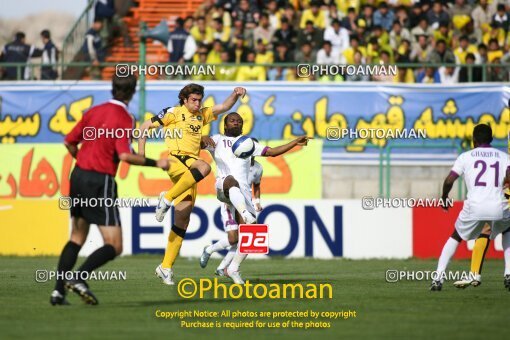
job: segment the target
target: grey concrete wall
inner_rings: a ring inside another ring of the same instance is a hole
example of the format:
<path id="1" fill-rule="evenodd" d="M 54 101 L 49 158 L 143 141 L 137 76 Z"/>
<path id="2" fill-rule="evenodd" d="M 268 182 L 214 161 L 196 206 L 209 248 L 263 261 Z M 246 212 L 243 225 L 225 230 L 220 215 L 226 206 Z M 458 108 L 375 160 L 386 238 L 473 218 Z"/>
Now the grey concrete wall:
<path id="1" fill-rule="evenodd" d="M 351 165 L 323 165 L 323 198 L 350 199 L 359 199 L 365 196 L 379 196 L 379 166 Z M 451 166 L 398 166 L 392 165 L 391 169 L 390 192 L 390 197 L 433 198 L 437 198 L 441 196 L 442 184 L 445 178 L 450 172 Z M 450 198 L 458 199 L 458 182 L 456 182 L 453 189 L 450 194 Z M 465 195 L 465 188 L 463 192 Z"/>

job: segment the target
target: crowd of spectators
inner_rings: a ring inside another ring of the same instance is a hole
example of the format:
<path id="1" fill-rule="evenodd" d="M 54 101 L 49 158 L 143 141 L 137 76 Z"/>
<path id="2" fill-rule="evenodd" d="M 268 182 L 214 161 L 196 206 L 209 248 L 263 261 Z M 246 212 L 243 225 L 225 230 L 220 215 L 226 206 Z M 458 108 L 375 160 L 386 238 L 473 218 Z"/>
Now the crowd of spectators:
<path id="1" fill-rule="evenodd" d="M 223 80 L 301 80 L 352 81 L 367 80 L 412 83 L 452 83 L 472 81 L 508 81 L 510 69 L 505 66 L 510 60 L 509 48 L 510 44 L 510 0 L 445 0 L 441 1 L 417 0 L 243 0 L 206 0 L 193 16 L 177 19 L 175 25 L 180 37 L 188 41 L 170 40 L 171 61 L 216 64 L 226 63 L 243 64 L 236 67 L 220 67 L 215 76 L 201 76 L 196 78 Z M 341 76 L 323 76 L 298 78 L 295 67 L 261 66 L 275 63 L 346 64 L 398 64 L 398 74 L 393 77 Z M 412 63 L 412 67 L 400 66 Z"/>

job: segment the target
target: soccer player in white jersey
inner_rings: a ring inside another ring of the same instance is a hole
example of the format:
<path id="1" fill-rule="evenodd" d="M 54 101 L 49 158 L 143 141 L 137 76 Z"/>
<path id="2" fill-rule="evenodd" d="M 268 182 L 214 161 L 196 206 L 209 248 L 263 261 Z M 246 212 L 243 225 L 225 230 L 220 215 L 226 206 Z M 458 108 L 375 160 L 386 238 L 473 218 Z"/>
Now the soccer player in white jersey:
<path id="1" fill-rule="evenodd" d="M 455 223 L 455 230 L 445 244 L 439 259 L 435 277 L 429 290 L 436 291 L 441 291 L 445 271 L 450 260 L 453 256 L 461 240 L 472 240 L 478 237 L 486 223 L 491 226 L 491 239 L 508 228 L 507 223 L 495 222 L 503 219 L 505 210 L 508 209 L 507 201 L 504 197 L 504 187 L 505 175 L 508 179 L 507 171 L 510 162 L 507 154 L 490 146 L 492 139 L 492 129 L 487 124 L 479 124 L 474 128 L 473 135 L 474 149 L 463 153 L 458 157 L 450 173 L 444 181 L 442 199 L 446 201 L 456 179 L 463 175 L 468 192 L 463 208 Z M 503 236 L 503 245 L 505 253 L 505 273 L 508 269 L 510 252 L 510 233 L 506 232 Z"/>
<path id="2" fill-rule="evenodd" d="M 242 134 L 243 121 L 241 116 L 235 112 L 227 114 L 224 121 L 225 135 L 217 134 L 208 139 L 203 138 L 203 146 L 210 151 L 217 165 L 216 191 L 218 199 L 223 203 L 221 208 L 222 218 L 227 235 L 215 243 L 205 248 L 200 259 L 201 268 L 205 268 L 212 253 L 233 246 L 235 253 L 231 262 L 225 273 L 236 283 L 244 284 L 239 272 L 239 267 L 242 261 L 246 258 L 246 254 L 241 254 L 237 248 L 238 234 L 238 222 L 253 224 L 256 220 L 256 212 L 253 206 L 249 179 L 250 159 L 242 159 L 235 156 L 232 151 L 233 141 Z M 255 141 L 255 149 L 253 156 L 273 157 L 281 155 L 299 145 L 307 145 L 309 138 L 304 135 L 286 144 L 274 148 L 264 147 Z"/>
<path id="3" fill-rule="evenodd" d="M 251 157 L 251 163 L 248 180 L 250 187 L 252 190 L 252 202 L 256 212 L 257 216 L 263 209 L 260 202 L 260 185 L 263 174 L 263 169 L 262 165 L 255 160 L 255 157 Z M 236 252 L 236 247 L 229 246 L 229 251 L 216 269 L 215 274 L 219 276 L 224 276 L 226 275 L 225 271 L 227 267 L 231 262 Z M 222 220 L 225 225 L 227 219 L 222 214 Z M 222 211 L 227 208 L 227 203 L 223 203 Z M 256 142 L 259 141 L 255 138 L 251 138 Z"/>

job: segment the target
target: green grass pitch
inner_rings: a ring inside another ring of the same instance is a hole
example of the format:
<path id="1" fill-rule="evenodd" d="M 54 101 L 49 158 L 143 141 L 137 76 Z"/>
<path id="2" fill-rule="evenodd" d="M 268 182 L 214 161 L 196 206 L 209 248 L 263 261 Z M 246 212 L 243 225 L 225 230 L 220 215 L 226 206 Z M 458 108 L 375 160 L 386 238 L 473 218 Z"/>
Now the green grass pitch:
<path id="1" fill-rule="evenodd" d="M 67 296 L 72 306 L 53 307 L 48 302 L 54 283 L 35 283 L 35 271 L 39 269 L 54 270 L 57 262 L 56 257 L 0 257 L 0 300 L 2 304 L 0 311 L 0 339 L 32 338 L 37 339 L 56 339 L 61 336 L 79 339 L 121 338 L 126 339 L 190 339 L 194 338 L 239 339 L 309 339 L 361 339 L 384 338 L 457 339 L 506 338 L 509 322 L 510 292 L 504 289 L 502 276 L 503 260 L 485 261 L 483 283 L 480 287 L 458 290 L 448 281 L 441 292 L 429 292 L 429 281 L 385 282 L 385 273 L 387 269 L 410 270 L 434 270 L 437 261 L 429 260 L 309 260 L 297 259 L 247 260 L 243 265 L 243 276 L 253 283 L 329 283 L 333 285 L 333 299 L 311 300 L 287 299 L 274 300 L 264 299 L 217 300 L 210 298 L 186 300 L 178 296 L 175 286 L 165 286 L 154 275 L 154 270 L 161 260 L 160 256 L 141 255 L 119 258 L 105 266 L 101 270 L 126 270 L 127 281 L 94 281 L 89 284 L 101 303 L 97 306 L 84 305 L 78 297 L 71 293 Z M 356 310 L 358 317 L 331 321 L 330 329 L 216 329 L 212 330 L 181 328 L 179 320 L 155 318 L 157 309 L 165 311 L 189 310 L 290 311 L 302 310 L 329 311 Z M 210 277 L 219 260 L 212 259 L 206 269 L 200 269 L 197 259 L 178 258 L 175 268 L 176 281 L 185 277 L 197 278 Z M 467 270 L 469 261 L 454 261 L 449 270 Z M 224 283 L 229 283 L 228 279 L 219 279 Z"/>

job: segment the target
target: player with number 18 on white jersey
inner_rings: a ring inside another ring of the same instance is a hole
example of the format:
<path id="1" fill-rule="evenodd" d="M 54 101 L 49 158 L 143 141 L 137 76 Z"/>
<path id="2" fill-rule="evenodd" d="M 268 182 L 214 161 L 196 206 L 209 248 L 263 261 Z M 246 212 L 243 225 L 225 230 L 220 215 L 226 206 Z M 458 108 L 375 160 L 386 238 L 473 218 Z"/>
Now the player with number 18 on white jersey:
<path id="1" fill-rule="evenodd" d="M 253 224 L 256 220 L 256 212 L 252 204 L 251 190 L 249 182 L 250 158 L 244 159 L 236 157 L 232 151 L 233 141 L 242 134 L 243 121 L 241 116 L 234 111 L 225 116 L 224 123 L 225 135 L 218 134 L 211 137 L 202 137 L 202 147 L 210 151 L 217 165 L 217 172 L 216 185 L 217 197 L 222 203 L 222 219 L 224 223 L 224 228 L 227 233 L 226 237 L 209 246 L 205 247 L 200 260 L 201 267 L 205 268 L 212 253 L 238 244 L 238 222 Z M 256 142 L 253 156 L 273 157 L 283 154 L 298 145 L 302 146 L 307 145 L 309 138 L 304 135 L 286 144 L 274 148 L 264 147 Z M 236 253 L 226 271 L 227 275 L 236 283 L 244 283 L 239 273 L 239 267 L 242 261 L 246 258 L 246 254 L 241 254 L 236 247 Z"/>
<path id="2" fill-rule="evenodd" d="M 492 130 L 489 125 L 479 124 L 474 128 L 473 135 L 474 149 L 463 153 L 458 157 L 450 173 L 444 181 L 443 188 L 442 201 L 446 201 L 456 179 L 463 175 L 468 192 L 463 208 L 455 223 L 455 230 L 445 244 L 438 262 L 436 273 L 437 277 L 432 282 L 430 290 L 439 291 L 442 287 L 444 273 L 460 242 L 475 239 L 481 234 L 483 228 L 486 223 L 491 226 L 491 238 L 505 231 L 508 227 L 503 227 L 504 224 L 495 222 L 503 219 L 505 211 L 508 211 L 508 202 L 504 196 L 504 183 L 510 162 L 507 154 L 491 146 L 492 139 Z M 510 233 L 506 232 L 503 236 L 503 246 L 510 255 Z M 509 259 L 505 257 L 506 267 L 510 263 Z"/>

